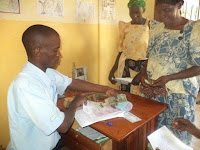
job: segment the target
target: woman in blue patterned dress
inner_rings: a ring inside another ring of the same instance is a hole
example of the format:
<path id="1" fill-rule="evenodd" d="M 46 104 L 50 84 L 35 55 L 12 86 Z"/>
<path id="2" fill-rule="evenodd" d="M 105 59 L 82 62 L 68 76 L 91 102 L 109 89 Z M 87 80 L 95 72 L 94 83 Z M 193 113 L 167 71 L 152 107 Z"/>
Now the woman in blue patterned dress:
<path id="1" fill-rule="evenodd" d="M 185 1 L 182 0 L 157 0 L 156 5 L 156 9 L 159 21 L 161 22 L 152 21 L 151 25 L 150 34 L 150 38 L 148 50 L 147 55 L 148 61 L 146 65 L 142 71 L 142 75 L 141 82 L 144 87 L 152 89 L 165 86 L 168 92 L 166 96 L 157 95 L 153 98 L 156 100 L 168 104 L 168 109 L 158 116 L 158 128 L 165 125 L 181 140 L 186 144 L 190 144 L 191 140 L 191 135 L 185 131 L 181 132 L 175 131 L 172 126 L 172 123 L 175 118 L 184 118 L 189 120 L 193 122 L 195 115 L 195 100 L 197 96 L 199 88 L 198 77 L 197 77 L 200 73 L 200 21 L 192 21 L 187 19 L 180 16 L 181 12 L 181 7 Z M 146 80 L 153 80 L 153 83 L 150 85 L 144 82 Z"/>

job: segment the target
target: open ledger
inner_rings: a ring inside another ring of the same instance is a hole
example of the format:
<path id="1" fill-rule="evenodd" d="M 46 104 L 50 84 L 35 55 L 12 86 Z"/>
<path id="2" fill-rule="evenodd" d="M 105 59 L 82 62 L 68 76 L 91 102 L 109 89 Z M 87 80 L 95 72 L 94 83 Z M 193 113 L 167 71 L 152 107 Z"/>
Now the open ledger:
<path id="1" fill-rule="evenodd" d="M 164 126 L 160 128 L 148 136 L 148 139 L 151 144 L 151 145 L 153 149 L 153 150 L 157 150 L 155 149 L 158 148 L 161 150 L 192 150 L 194 149 L 190 147 L 185 144 L 176 137 L 166 126 Z"/>

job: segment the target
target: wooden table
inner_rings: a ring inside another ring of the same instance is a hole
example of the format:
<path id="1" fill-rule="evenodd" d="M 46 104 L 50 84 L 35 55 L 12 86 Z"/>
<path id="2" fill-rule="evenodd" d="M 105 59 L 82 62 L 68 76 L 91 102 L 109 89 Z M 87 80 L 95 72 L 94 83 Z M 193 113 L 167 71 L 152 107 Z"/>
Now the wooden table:
<path id="1" fill-rule="evenodd" d="M 126 93 L 127 99 L 129 101 L 133 104 L 133 108 L 130 112 L 142 119 L 142 120 L 138 122 L 132 123 L 123 118 L 116 118 L 108 120 L 110 122 L 114 123 L 114 125 L 110 126 L 104 123 L 105 122 L 100 122 L 92 124 L 91 127 L 106 135 L 107 136 L 112 139 L 112 149 L 115 150 L 146 150 L 147 148 L 147 136 L 155 130 L 156 126 L 157 116 L 166 109 L 167 109 L 167 105 L 162 103 L 158 102 L 135 95 L 128 93 Z"/>

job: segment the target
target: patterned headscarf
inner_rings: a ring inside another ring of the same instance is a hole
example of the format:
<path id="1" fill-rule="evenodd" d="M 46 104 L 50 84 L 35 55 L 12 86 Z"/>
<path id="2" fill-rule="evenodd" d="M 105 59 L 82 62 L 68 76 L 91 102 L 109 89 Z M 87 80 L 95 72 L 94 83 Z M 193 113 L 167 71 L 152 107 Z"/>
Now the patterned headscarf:
<path id="1" fill-rule="evenodd" d="M 129 9 L 131 7 L 140 7 L 145 8 L 146 4 L 145 0 L 130 0 L 128 4 Z"/>

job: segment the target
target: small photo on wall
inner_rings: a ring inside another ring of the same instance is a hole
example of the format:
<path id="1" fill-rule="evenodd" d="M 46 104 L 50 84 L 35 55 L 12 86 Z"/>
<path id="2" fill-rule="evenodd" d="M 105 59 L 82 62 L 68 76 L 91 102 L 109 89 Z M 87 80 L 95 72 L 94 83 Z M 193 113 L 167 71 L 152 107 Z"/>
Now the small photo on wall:
<path id="1" fill-rule="evenodd" d="M 87 71 L 85 66 L 81 66 L 83 67 L 77 67 L 75 71 L 75 79 L 78 79 L 87 81 Z"/>
<path id="2" fill-rule="evenodd" d="M 0 13 L 9 13 L 20 14 L 20 1 L 18 0 L 0 0 Z"/>

